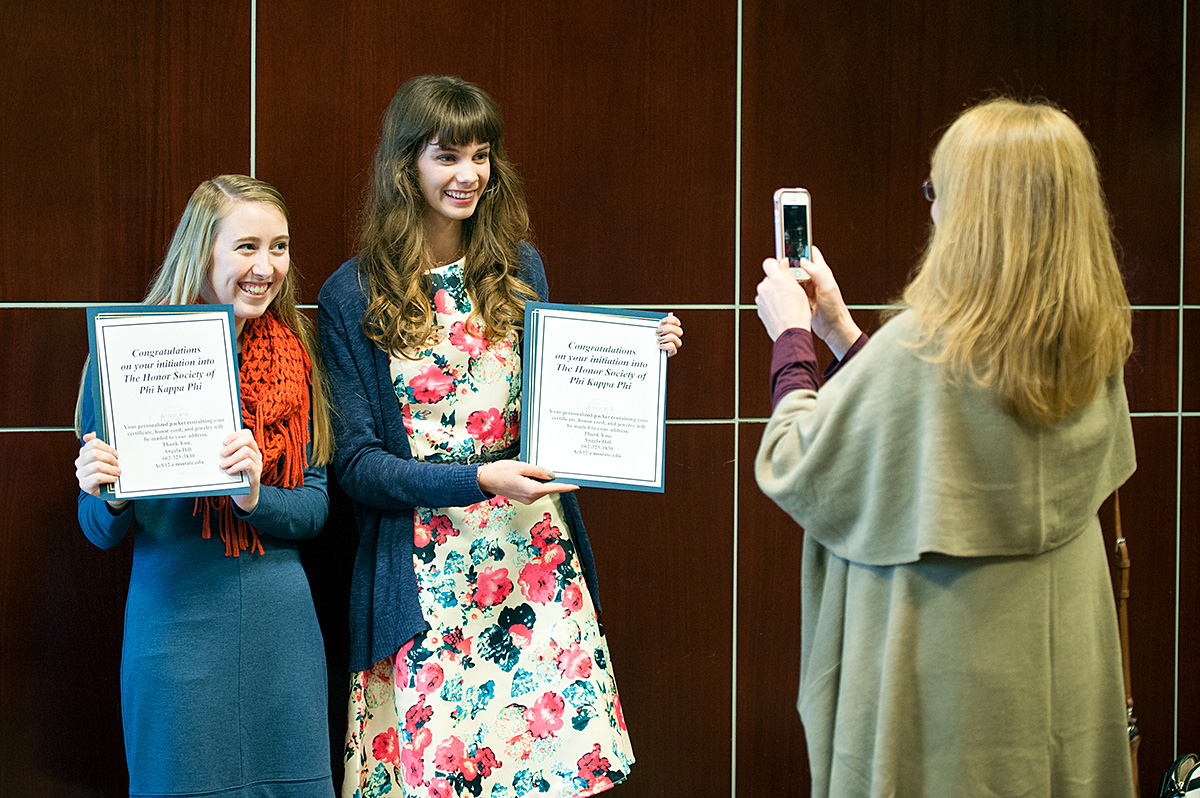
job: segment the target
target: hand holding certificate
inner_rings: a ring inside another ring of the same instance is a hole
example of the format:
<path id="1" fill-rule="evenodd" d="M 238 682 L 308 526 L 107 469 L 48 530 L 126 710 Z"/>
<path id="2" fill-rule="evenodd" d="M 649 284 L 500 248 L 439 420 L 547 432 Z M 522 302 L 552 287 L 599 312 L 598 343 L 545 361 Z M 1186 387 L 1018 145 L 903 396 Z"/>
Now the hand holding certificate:
<path id="1" fill-rule="evenodd" d="M 657 333 L 662 313 L 526 302 L 521 460 L 553 470 L 557 479 L 579 485 L 658 492 L 664 491 L 665 392 L 667 354 L 659 348 Z"/>
<path id="2" fill-rule="evenodd" d="M 116 449 L 120 456 L 120 476 L 115 483 L 101 486 L 100 497 L 111 500 L 157 497 L 241 494 L 250 492 L 250 477 L 244 472 L 229 474 L 220 466 L 223 439 L 242 428 L 241 409 L 232 307 L 212 305 L 172 306 L 137 305 L 88 309 L 89 336 L 94 404 L 97 410 L 97 437 Z"/>

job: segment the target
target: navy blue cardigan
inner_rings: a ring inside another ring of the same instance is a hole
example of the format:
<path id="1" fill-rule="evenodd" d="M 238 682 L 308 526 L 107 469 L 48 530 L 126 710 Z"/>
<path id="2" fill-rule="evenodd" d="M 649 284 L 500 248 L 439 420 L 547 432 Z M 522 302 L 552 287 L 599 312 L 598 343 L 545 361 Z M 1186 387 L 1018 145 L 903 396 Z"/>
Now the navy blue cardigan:
<path id="1" fill-rule="evenodd" d="M 477 465 L 424 463 L 412 457 L 399 403 L 392 384 L 388 354 L 368 339 L 361 326 L 367 305 L 367 277 L 359 273 L 357 258 L 344 263 L 325 283 L 319 294 L 318 329 L 331 387 L 335 441 L 334 474 L 353 502 L 361 537 L 352 575 L 350 606 L 350 671 L 362 671 L 395 652 L 409 639 L 430 628 L 421 611 L 413 562 L 413 506 L 463 507 L 487 499 L 477 483 Z M 561 494 L 565 519 L 571 530 L 593 602 L 599 612 L 599 598 L 593 558 L 574 493 Z M 542 261 L 533 246 L 520 244 L 520 276 L 544 302 L 549 292 Z"/>

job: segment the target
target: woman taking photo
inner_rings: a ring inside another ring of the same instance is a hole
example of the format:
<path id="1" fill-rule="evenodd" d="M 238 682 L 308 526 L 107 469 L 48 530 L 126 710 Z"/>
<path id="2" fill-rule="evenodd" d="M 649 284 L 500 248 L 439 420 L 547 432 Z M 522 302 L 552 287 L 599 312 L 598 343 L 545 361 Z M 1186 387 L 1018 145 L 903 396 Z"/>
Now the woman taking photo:
<path id="1" fill-rule="evenodd" d="M 333 451 L 328 409 L 310 323 L 297 311 L 286 205 L 273 186 L 241 175 L 224 175 L 202 183 L 190 198 L 164 260 L 143 302 L 148 305 L 205 303 L 233 305 L 239 352 L 243 429 L 224 439 L 222 468 L 249 476 L 250 493 L 234 496 L 106 501 L 99 498 L 100 486 L 116 482 L 121 468 L 117 450 L 96 438 L 90 375 L 83 378 L 75 424 L 83 442 L 76 464 L 80 523 L 89 540 L 105 550 L 134 535 L 133 565 L 126 610 L 121 673 L 122 712 L 131 796 L 276 796 L 280 798 L 327 798 L 332 792 L 327 713 L 327 675 L 321 634 L 295 540 L 316 536 L 328 513 L 325 464 Z"/>
<path id="2" fill-rule="evenodd" d="M 587 795 L 603 791 L 626 778 L 633 758 L 599 617 L 594 565 L 572 486 L 553 482 L 553 473 L 518 461 L 522 388 L 520 346 L 524 302 L 547 298 L 547 283 L 539 255 L 526 241 L 529 223 L 519 179 L 502 150 L 502 120 L 493 99 L 474 85 L 453 77 L 422 76 L 403 84 L 386 112 L 365 213 L 359 254 L 328 279 L 319 296 L 319 329 L 329 366 L 339 443 L 334 462 L 339 482 L 354 501 L 361 537 L 354 570 L 351 603 L 351 689 L 343 796 Z M 661 346 L 673 355 L 683 331 L 669 315 L 660 326 Z"/>
<path id="3" fill-rule="evenodd" d="M 759 486 L 803 527 L 800 713 L 806 732 L 814 796 L 1129 796 L 1133 790 L 1114 602 L 1097 510 L 1134 469 L 1134 450 L 1121 369 L 1131 350 L 1130 316 L 1091 148 L 1076 125 L 1055 107 L 998 99 L 969 109 L 950 127 L 934 151 L 928 192 L 935 224 L 923 259 L 903 296 L 903 308 L 867 342 L 853 322 L 821 253 L 805 264 L 813 279 L 802 288 L 769 258 L 758 293 L 759 314 L 775 345 L 772 372 L 774 408 L 756 459 Z M 841 363 L 818 393 L 810 329 L 825 340 Z"/>

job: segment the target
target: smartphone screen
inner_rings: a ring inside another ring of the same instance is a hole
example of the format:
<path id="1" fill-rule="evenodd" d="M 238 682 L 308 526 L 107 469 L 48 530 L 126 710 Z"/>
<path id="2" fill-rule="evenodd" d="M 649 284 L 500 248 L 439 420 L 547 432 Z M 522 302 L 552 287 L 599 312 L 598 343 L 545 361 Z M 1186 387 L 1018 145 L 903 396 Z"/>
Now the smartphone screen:
<path id="1" fill-rule="evenodd" d="M 808 275 L 801 269 L 801 258 L 810 258 L 811 234 L 811 210 L 809 193 L 803 188 L 784 188 L 776 191 L 774 195 L 776 254 L 778 260 L 786 260 L 789 268 L 793 269 L 798 279 L 807 279 Z"/>

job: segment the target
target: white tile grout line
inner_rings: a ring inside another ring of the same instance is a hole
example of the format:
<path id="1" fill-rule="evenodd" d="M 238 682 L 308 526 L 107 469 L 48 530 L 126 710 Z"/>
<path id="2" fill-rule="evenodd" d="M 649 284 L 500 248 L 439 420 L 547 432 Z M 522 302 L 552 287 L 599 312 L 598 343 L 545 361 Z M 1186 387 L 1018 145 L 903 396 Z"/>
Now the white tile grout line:
<path id="1" fill-rule="evenodd" d="M 740 360 L 741 338 L 740 309 L 741 207 L 742 167 L 741 155 L 742 133 L 743 43 L 743 1 L 738 0 L 736 34 L 735 135 L 735 163 L 733 275 L 733 302 L 740 310 L 734 313 L 734 418 L 740 417 Z M 735 420 L 733 425 L 732 460 L 732 563 L 731 696 L 731 731 L 730 735 L 731 767 L 730 780 L 731 798 L 737 798 L 737 709 L 738 663 L 738 565 L 740 490 L 740 424 Z"/>
<path id="2" fill-rule="evenodd" d="M 1182 517 L 1181 509 L 1183 468 L 1182 459 L 1183 425 L 1184 323 L 1185 319 L 1184 305 L 1185 229 L 1187 127 L 1186 123 L 1187 27 L 1187 0 L 1183 1 L 1182 47 L 1181 132 L 1180 201 L 1180 254 L 1177 369 L 1178 381 L 1177 408 L 1176 497 L 1175 603 L 1174 624 L 1173 679 L 1173 736 L 1172 759 L 1178 756 L 1179 734 L 1179 695 L 1180 605 Z"/>
<path id="3" fill-rule="evenodd" d="M 249 142 L 250 154 L 249 177 L 256 178 L 256 112 L 257 72 L 256 66 L 257 56 L 257 0 L 251 0 L 250 39 L 250 138 Z"/>

